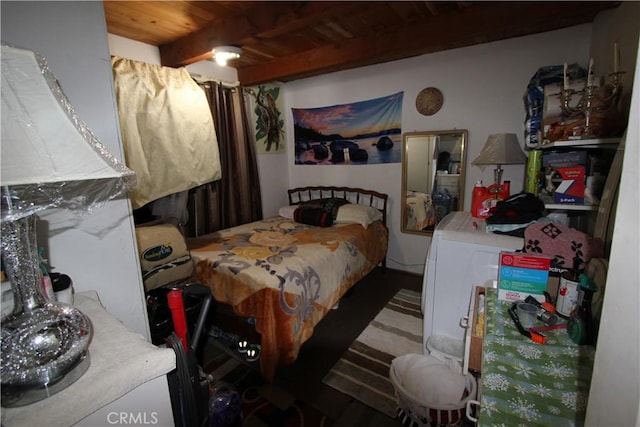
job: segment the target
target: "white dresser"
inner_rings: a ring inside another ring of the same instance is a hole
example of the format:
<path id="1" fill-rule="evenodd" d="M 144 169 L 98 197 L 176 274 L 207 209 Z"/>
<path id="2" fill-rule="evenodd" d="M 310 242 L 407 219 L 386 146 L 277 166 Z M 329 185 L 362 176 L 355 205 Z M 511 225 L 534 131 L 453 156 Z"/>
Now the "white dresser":
<path id="1" fill-rule="evenodd" d="M 484 220 L 472 217 L 470 212 L 458 211 L 447 215 L 438 225 L 433 235 L 430 248 L 427 255 L 422 292 L 422 306 L 424 317 L 423 340 L 423 353 L 427 353 L 427 342 L 433 334 L 432 344 L 437 339 L 439 349 L 444 350 L 443 345 L 451 350 L 446 353 L 463 356 L 463 345 L 465 330 L 460 324 L 460 319 L 467 316 L 469 310 L 470 296 L 475 285 L 483 285 L 492 286 L 491 281 L 497 281 L 498 269 L 498 254 L 503 250 L 510 251 L 523 249 L 523 238 L 485 232 L 486 224 Z"/>
<path id="2" fill-rule="evenodd" d="M 49 397 L 26 406 L 2 408 L 1 417 L 2 426 L 11 427 L 52 426 L 66 427 L 71 425 L 91 427 L 127 424 L 132 425 L 154 424 L 160 426 L 173 426 L 174 420 L 166 374 L 176 369 L 176 355 L 172 349 L 154 346 L 141 335 L 130 330 L 103 307 L 95 290 L 76 293 L 74 305 L 90 318 L 93 328 L 93 336 L 89 347 L 90 367 L 75 383 Z"/>

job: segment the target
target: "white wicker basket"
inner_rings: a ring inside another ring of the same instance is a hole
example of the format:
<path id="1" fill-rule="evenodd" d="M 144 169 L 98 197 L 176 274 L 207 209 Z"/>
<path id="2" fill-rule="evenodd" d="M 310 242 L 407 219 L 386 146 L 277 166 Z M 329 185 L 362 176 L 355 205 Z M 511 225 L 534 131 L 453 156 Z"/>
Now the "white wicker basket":
<path id="1" fill-rule="evenodd" d="M 398 408 L 397 415 L 401 420 L 404 425 L 410 419 L 409 427 L 415 425 L 423 427 L 444 426 L 458 426 L 465 418 L 467 401 L 476 398 L 477 386 L 476 380 L 474 376 L 470 374 L 465 375 L 466 384 L 465 389 L 465 395 L 457 404 L 438 404 L 439 407 L 428 402 L 419 402 L 413 399 L 410 393 L 401 385 L 399 380 L 396 376 L 392 368 L 390 371 L 390 380 L 394 387 L 396 395 Z"/>

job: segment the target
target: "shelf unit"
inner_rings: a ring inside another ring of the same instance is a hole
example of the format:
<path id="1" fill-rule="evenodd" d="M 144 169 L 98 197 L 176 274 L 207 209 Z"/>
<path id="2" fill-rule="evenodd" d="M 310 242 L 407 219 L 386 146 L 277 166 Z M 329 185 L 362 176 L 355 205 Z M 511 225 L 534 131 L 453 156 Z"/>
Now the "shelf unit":
<path id="1" fill-rule="evenodd" d="M 598 209 L 598 205 L 563 204 L 559 203 L 554 203 L 552 197 L 547 194 L 541 194 L 537 197 L 544 203 L 546 209 L 551 210 L 560 210 L 583 211 L 595 211 Z"/>
<path id="2" fill-rule="evenodd" d="M 611 148 L 615 148 L 622 138 L 598 138 L 596 139 L 572 139 L 568 140 L 556 141 L 541 145 L 540 149 L 544 150 L 552 148 L 605 148 L 608 146 Z"/>
<path id="3" fill-rule="evenodd" d="M 582 148 L 587 149 L 604 148 L 615 149 L 622 139 L 617 137 L 615 138 L 575 139 L 556 141 L 541 145 L 540 149 L 544 151 L 555 148 Z M 552 197 L 546 194 L 540 194 L 539 197 L 545 205 L 545 208 L 549 210 L 585 211 L 598 211 L 598 205 L 572 204 L 562 204 L 554 203 Z"/>

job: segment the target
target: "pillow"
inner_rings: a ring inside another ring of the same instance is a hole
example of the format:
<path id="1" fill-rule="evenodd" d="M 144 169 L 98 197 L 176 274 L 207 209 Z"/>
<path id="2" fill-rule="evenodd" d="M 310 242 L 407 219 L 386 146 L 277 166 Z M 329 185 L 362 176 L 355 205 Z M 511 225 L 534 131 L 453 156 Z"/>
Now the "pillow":
<path id="1" fill-rule="evenodd" d="M 369 224 L 378 220 L 382 220 L 383 216 L 382 212 L 373 207 L 357 204 L 346 204 L 339 207 L 335 222 L 338 223 L 357 223 L 362 225 L 366 229 Z"/>
<path id="2" fill-rule="evenodd" d="M 604 258 L 604 245 L 601 238 L 594 238 L 583 232 L 565 225 L 541 220 L 526 227 L 524 231 L 524 252 L 552 257 L 552 268 L 559 270 L 568 270 L 574 266 L 574 260 L 578 259 L 578 270 L 584 269 L 587 262 L 592 258 Z"/>
<path id="3" fill-rule="evenodd" d="M 333 220 L 337 219 L 336 218 L 339 207 L 349 203 L 347 199 L 341 198 L 321 198 L 323 199 L 309 200 L 311 201 L 302 202 L 298 205 L 301 207 L 321 209 L 331 214 Z"/>
<path id="4" fill-rule="evenodd" d="M 330 212 L 320 208 L 308 207 L 298 207 L 294 212 L 294 216 L 293 218 L 295 222 L 316 226 L 325 227 L 330 227 L 333 223 L 333 217 Z"/>
<path id="5" fill-rule="evenodd" d="M 289 219 L 293 219 L 294 217 L 294 211 L 300 206 L 296 205 L 288 205 L 290 206 L 285 206 L 280 208 L 278 212 L 278 215 L 285 218 Z"/>

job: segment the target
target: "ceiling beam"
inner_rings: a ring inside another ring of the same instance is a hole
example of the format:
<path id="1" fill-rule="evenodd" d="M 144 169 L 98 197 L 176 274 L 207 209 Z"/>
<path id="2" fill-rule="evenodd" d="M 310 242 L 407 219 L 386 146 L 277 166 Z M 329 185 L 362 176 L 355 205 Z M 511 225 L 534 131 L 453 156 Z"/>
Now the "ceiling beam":
<path id="1" fill-rule="evenodd" d="M 161 65 L 175 67 L 185 66 L 212 57 L 211 49 L 216 46 L 223 45 L 230 45 L 241 46 L 252 40 L 272 37 L 298 29 L 302 29 L 322 21 L 348 12 L 362 6 L 356 2 L 312 2 L 263 2 L 251 8 L 244 14 L 218 21 L 213 21 L 205 28 L 173 42 L 159 46 Z"/>
<path id="2" fill-rule="evenodd" d="M 456 47 L 462 47 L 557 29 L 589 22 L 603 9 L 603 2 L 569 2 L 554 2 L 552 7 L 544 7 L 543 2 L 497 2 L 475 3 L 454 14 L 440 13 L 437 19 L 428 19 L 409 26 L 402 25 L 378 35 L 370 34 L 365 37 L 352 39 L 338 46 L 325 46 L 283 58 L 278 58 L 266 63 L 238 68 L 238 80 L 245 86 L 272 81 L 287 81 L 310 76 L 373 64 L 369 58 L 376 57 L 375 64 L 444 50 L 452 45 Z M 558 24 L 555 18 L 559 14 L 567 18 Z M 620 2 L 608 2 L 612 8 L 617 6 Z M 505 28 L 504 22 L 510 22 L 513 24 Z"/>

